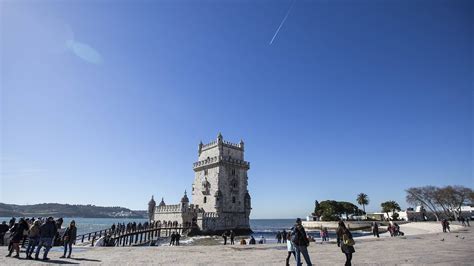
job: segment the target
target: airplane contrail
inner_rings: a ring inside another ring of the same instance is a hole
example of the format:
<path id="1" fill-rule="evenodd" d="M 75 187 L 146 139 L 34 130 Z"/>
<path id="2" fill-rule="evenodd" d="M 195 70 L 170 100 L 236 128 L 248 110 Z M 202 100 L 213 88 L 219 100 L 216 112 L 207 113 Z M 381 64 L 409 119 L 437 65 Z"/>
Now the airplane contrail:
<path id="1" fill-rule="evenodd" d="M 273 45 L 272 44 L 286 20 L 290 13 L 292 8 L 293 8 L 294 4 L 296 1 L 297 0 L 293 0 L 292 3 L 289 8 L 286 14 L 281 22 L 279 26 L 275 32 L 270 42 L 269 41 L 269 45 Z"/>

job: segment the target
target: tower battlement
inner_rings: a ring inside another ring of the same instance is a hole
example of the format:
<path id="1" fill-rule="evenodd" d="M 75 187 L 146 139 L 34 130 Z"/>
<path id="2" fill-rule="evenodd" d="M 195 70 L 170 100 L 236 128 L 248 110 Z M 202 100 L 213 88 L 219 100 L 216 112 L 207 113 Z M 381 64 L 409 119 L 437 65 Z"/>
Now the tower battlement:
<path id="1" fill-rule="evenodd" d="M 224 162 L 226 163 L 233 164 L 237 166 L 246 167 L 248 170 L 250 167 L 250 163 L 246 161 L 237 159 L 234 159 L 230 157 L 219 156 L 215 156 L 213 157 L 209 157 L 204 160 L 198 161 L 194 163 L 193 164 L 193 168 L 194 170 L 198 170 L 198 168 L 209 166 L 213 164 L 216 164 Z"/>

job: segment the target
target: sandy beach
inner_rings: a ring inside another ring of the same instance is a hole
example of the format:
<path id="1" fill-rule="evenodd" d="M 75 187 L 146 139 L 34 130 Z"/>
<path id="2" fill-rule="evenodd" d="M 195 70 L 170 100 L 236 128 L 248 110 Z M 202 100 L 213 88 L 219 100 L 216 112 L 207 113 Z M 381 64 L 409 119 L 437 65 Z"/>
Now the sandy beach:
<path id="1" fill-rule="evenodd" d="M 285 244 L 264 244 L 266 245 L 244 246 L 237 245 L 233 246 L 186 246 L 172 247 L 168 246 L 152 247 L 117 247 L 113 248 L 93 247 L 78 247 L 74 250 L 73 259 L 60 259 L 62 248 L 55 247 L 50 253 L 50 263 L 71 264 L 92 264 L 147 265 L 155 264 L 202 265 L 232 264 L 237 265 L 283 265 L 287 253 Z M 401 230 L 407 234 L 403 237 L 391 237 L 385 233 L 378 239 L 366 236 L 357 239 L 353 261 L 354 265 L 368 264 L 377 265 L 418 265 L 427 264 L 450 265 L 472 265 L 472 255 L 474 251 L 474 236 L 471 228 L 462 227 L 458 225 L 451 225 L 452 233 L 442 233 L 439 223 L 409 223 L 401 226 Z M 344 265 L 344 256 L 333 240 L 325 244 L 313 243 L 309 246 L 311 258 L 315 265 Z M 41 261 L 34 261 L 23 259 L 6 258 L 6 247 L 2 247 L 0 253 L 0 265 L 47 264 Z M 294 259 L 291 264 L 295 266 Z M 26 256 L 22 252 L 21 257 Z"/>

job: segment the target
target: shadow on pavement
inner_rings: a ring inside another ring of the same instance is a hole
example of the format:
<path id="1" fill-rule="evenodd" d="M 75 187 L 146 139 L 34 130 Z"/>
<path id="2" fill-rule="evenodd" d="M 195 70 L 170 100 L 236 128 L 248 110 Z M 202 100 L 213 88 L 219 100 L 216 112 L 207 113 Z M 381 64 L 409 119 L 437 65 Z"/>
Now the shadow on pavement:
<path id="1" fill-rule="evenodd" d="M 71 258 L 71 260 L 83 261 L 92 262 L 101 262 L 101 260 L 94 259 L 80 258 Z"/>

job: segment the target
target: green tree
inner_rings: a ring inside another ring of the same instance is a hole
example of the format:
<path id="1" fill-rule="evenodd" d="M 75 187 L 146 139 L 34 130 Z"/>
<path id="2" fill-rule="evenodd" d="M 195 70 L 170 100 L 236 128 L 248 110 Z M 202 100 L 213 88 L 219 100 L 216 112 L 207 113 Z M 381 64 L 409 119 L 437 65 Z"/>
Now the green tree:
<path id="1" fill-rule="evenodd" d="M 364 193 L 360 193 L 359 195 L 358 193 L 357 199 L 357 203 L 363 207 L 364 214 L 366 213 L 365 208 L 365 206 L 369 204 L 369 200 L 368 195 Z"/>
<path id="2" fill-rule="evenodd" d="M 315 211 L 314 215 L 321 217 L 321 220 L 326 221 L 334 221 L 339 220 L 342 214 L 348 215 L 353 214 L 359 215 L 362 211 L 355 205 L 349 202 L 342 202 L 331 200 L 327 200 L 325 201 L 321 201 Z"/>
<path id="3" fill-rule="evenodd" d="M 393 201 L 388 201 L 381 203 L 382 211 L 383 213 L 384 211 L 387 215 L 387 217 L 390 217 L 388 213 L 391 212 L 400 211 L 401 209 L 398 203 L 397 202 L 392 200 Z"/>

